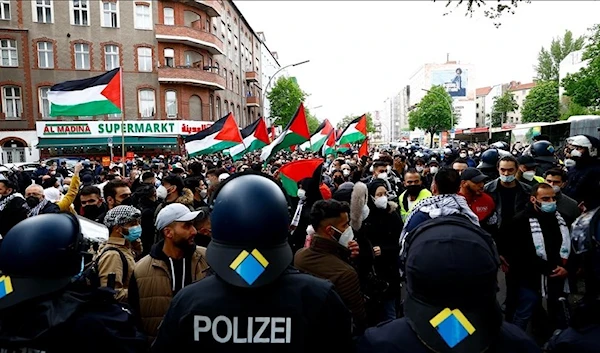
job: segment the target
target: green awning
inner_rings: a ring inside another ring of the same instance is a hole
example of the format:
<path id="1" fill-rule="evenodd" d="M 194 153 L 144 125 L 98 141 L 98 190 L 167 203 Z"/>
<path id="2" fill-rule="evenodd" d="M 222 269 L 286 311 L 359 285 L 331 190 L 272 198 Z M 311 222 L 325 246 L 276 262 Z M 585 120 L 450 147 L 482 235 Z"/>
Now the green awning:
<path id="1" fill-rule="evenodd" d="M 108 146 L 108 138 L 40 138 L 36 148 L 78 147 L 103 146 Z M 143 137 L 125 136 L 125 146 L 148 146 L 177 145 L 177 137 Z M 122 144 L 122 136 L 112 136 L 112 142 L 115 147 Z"/>

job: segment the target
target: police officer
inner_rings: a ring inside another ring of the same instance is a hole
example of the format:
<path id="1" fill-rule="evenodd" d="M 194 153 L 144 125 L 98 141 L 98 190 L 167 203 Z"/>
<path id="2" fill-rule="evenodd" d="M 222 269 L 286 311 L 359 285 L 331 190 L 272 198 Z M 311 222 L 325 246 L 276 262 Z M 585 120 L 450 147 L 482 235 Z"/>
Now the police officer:
<path id="1" fill-rule="evenodd" d="M 540 352 L 539 348 L 522 330 L 511 324 L 503 322 L 501 310 L 496 299 L 499 258 L 493 241 L 490 235 L 459 214 L 434 219 L 423 223 L 408 234 L 402 241 L 401 262 L 406 278 L 408 296 L 404 304 L 404 318 L 386 322 L 367 330 L 358 343 L 358 353 L 408 353 L 457 352 L 464 353 L 499 352 Z"/>
<path id="2" fill-rule="evenodd" d="M 90 288 L 82 277 L 84 241 L 77 218 L 70 214 L 45 214 L 26 219 L 15 226 L 8 232 L 0 249 L 0 350 L 27 352 L 31 349 L 52 352 L 76 351 L 81 352 L 144 352 L 148 349 L 145 337 L 136 330 L 132 315 L 114 300 L 114 290 Z"/>
<path id="3" fill-rule="evenodd" d="M 173 299 L 152 348 L 152 352 L 270 352 L 351 351 L 351 316 L 330 282 L 301 273 L 290 267 L 292 253 L 287 241 L 289 218 L 288 206 L 284 192 L 270 176 L 247 171 L 242 174 L 234 175 L 222 182 L 212 197 L 211 214 L 212 240 L 206 250 L 207 260 L 214 274 L 181 290 Z"/>

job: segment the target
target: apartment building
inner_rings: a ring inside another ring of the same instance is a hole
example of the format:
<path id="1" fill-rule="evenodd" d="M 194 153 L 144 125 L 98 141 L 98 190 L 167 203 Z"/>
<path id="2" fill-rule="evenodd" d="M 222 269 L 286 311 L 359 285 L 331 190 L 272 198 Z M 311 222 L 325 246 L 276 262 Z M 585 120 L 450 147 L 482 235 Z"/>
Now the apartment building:
<path id="1" fill-rule="evenodd" d="M 510 84 L 508 91 L 512 93 L 518 106 L 517 110 L 513 112 L 507 114 L 507 121 L 504 123 L 513 124 L 520 124 L 522 121 L 522 110 L 525 99 L 531 90 L 537 84 L 533 83 L 535 82 L 522 84 L 522 83 L 513 81 Z"/>
<path id="2" fill-rule="evenodd" d="M 128 121 L 168 121 L 180 130 L 172 129 L 169 134 L 157 136 L 135 135 L 125 137 L 126 150 L 131 153 L 177 151 L 177 136 L 193 133 L 230 112 L 235 115 L 241 127 L 261 116 L 261 43 L 254 31 L 232 1 L 173 0 L 0 0 L 0 163 L 30 162 L 52 155 L 104 156 L 115 138 L 115 155 L 120 155 L 120 136 L 91 135 L 89 140 L 75 139 L 69 136 L 54 140 L 43 134 L 43 130 L 58 124 L 68 125 L 83 122 L 93 127 L 100 122 L 121 121 L 120 114 L 88 117 L 50 117 L 47 94 L 51 86 L 60 82 L 94 76 L 117 67 L 123 68 L 124 119 Z"/>

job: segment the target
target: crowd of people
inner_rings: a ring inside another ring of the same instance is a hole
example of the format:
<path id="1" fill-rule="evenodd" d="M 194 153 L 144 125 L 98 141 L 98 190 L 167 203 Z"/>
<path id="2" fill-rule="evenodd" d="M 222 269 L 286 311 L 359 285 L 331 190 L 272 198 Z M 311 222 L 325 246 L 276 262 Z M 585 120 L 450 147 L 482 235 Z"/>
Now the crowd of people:
<path id="1" fill-rule="evenodd" d="M 219 344 L 253 343 L 284 343 L 295 347 L 276 351 L 305 351 L 329 346 L 333 351 L 390 352 L 534 352 L 599 352 L 600 343 L 582 339 L 585 328 L 599 334 L 600 257 L 595 249 L 599 247 L 600 187 L 599 139 L 580 134 L 569 138 L 565 150 L 558 151 L 541 136 L 525 150 L 499 142 L 486 147 L 464 144 L 435 151 L 415 144 L 402 148 L 372 149 L 367 156 L 352 150 L 324 157 L 320 173 L 298 181 L 296 195 L 284 192 L 279 168 L 297 160 L 321 158 L 316 152 L 282 151 L 265 164 L 257 151 L 235 161 L 223 153 L 187 159 L 179 156 L 140 158 L 107 167 L 91 159 L 78 163 L 71 172 L 65 165 L 42 165 L 31 175 L 19 169 L 0 177 L 0 274 L 12 278 L 16 294 L 18 277 L 42 278 L 44 266 L 72 279 L 54 290 L 21 299 L 0 288 L 0 348 L 29 347 L 50 351 L 62 342 L 47 343 L 34 328 L 26 329 L 22 319 L 41 307 L 31 305 L 33 298 L 43 303 L 50 294 L 89 282 L 93 271 L 99 288 L 107 289 L 111 297 L 130 314 L 131 332 L 119 331 L 117 336 L 129 339 L 123 351 L 145 351 L 152 345 L 153 352 L 185 351 L 204 346 L 208 351 L 255 351 L 232 346 L 219 350 Z M 79 241 L 76 215 L 104 225 L 110 234 L 103 244 L 85 244 L 87 255 L 68 266 L 51 252 Z M 266 273 L 238 269 L 248 256 Z M 243 248 L 245 259 L 224 262 L 233 252 Z M 274 297 L 271 283 L 279 283 L 287 298 Z M 293 315 L 301 315 L 312 328 L 298 328 Z M 50 320 L 42 329 L 47 333 L 64 322 Z M 269 323 L 270 339 L 260 338 Z M 314 282 L 300 273 L 330 282 Z M 245 289 L 263 292 L 245 297 Z M 288 284 L 276 279 L 294 275 Z M 26 246 L 15 240 L 28 238 Z M 70 295 L 63 303 L 76 301 Z M 248 287 L 236 293 L 232 288 Z"/>

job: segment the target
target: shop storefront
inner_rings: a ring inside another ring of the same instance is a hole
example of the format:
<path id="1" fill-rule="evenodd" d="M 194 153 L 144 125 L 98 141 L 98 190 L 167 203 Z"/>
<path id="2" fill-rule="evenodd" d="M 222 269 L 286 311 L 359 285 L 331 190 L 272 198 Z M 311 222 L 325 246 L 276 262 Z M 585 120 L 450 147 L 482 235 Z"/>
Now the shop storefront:
<path id="1" fill-rule="evenodd" d="M 36 123 L 36 132 L 38 139 L 37 149 L 39 149 L 40 159 L 59 156 L 66 156 L 92 158 L 100 158 L 112 155 L 112 160 L 120 160 L 122 153 L 122 146 L 124 141 L 126 158 L 130 158 L 134 155 L 150 157 L 162 154 L 181 154 L 182 149 L 181 142 L 186 136 L 194 134 L 209 127 L 213 122 L 201 121 L 177 120 L 152 120 L 150 121 L 126 121 L 122 123 L 118 121 L 65 121 L 49 122 L 45 121 Z"/>

